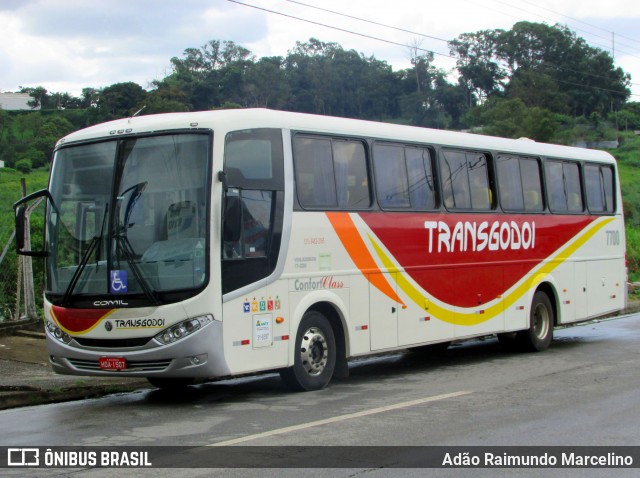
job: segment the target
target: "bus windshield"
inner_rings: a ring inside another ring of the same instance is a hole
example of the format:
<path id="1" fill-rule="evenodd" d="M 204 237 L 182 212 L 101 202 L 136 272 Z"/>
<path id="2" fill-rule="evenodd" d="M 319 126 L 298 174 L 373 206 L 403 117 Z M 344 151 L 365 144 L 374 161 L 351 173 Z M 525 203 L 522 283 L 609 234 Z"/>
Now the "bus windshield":
<path id="1" fill-rule="evenodd" d="M 182 291 L 190 295 L 205 285 L 207 279 L 206 256 L 208 240 L 207 218 L 210 136 L 203 134 L 187 133 L 155 136 L 135 137 L 62 148 L 55 154 L 50 187 L 52 202 L 48 215 L 48 252 L 46 293 L 50 301 L 66 306 L 86 296 L 105 296 L 124 295 L 157 304 L 166 301 L 162 293 Z M 175 299 L 184 299 L 186 295 L 182 294 Z"/>

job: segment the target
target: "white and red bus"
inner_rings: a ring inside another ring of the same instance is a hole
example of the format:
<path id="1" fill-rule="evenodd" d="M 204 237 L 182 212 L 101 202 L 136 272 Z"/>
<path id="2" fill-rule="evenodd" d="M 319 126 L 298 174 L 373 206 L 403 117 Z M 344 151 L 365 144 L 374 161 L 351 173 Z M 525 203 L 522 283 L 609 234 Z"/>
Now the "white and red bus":
<path id="1" fill-rule="evenodd" d="M 56 144 L 49 187 L 16 203 L 17 225 L 23 231 L 26 203 L 44 195 L 47 199 L 45 250 L 21 252 L 46 255 L 44 316 L 50 361 L 56 373 L 145 377 L 160 387 L 180 386 L 208 379 L 275 370 L 295 389 L 308 390 L 324 388 L 333 376 L 346 376 L 348 358 L 398 349 L 420 347 L 494 334 L 534 351 L 548 348 L 555 326 L 579 322 L 623 309 L 626 299 L 625 241 L 621 198 L 616 163 L 606 152 L 430 129 L 258 109 L 250 109 L 134 117 L 91 127 L 68 135 Z"/>

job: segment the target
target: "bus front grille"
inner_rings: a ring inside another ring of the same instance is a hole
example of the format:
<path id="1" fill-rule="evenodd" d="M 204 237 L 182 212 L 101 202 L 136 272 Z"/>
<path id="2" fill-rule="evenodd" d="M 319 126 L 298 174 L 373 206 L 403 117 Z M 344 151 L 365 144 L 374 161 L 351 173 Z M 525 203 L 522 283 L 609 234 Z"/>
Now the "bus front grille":
<path id="1" fill-rule="evenodd" d="M 86 347 L 107 348 L 132 348 L 145 346 L 151 339 L 150 337 L 123 339 L 93 339 L 78 337 L 74 337 L 75 341 L 81 345 Z"/>
<path id="2" fill-rule="evenodd" d="M 127 368 L 120 373 L 133 372 L 156 372 L 165 370 L 171 363 L 171 359 L 166 360 L 146 361 L 127 361 Z M 95 371 L 100 371 L 101 369 L 98 361 L 93 360 L 73 359 L 69 358 L 68 360 L 71 365 L 78 370 Z"/>

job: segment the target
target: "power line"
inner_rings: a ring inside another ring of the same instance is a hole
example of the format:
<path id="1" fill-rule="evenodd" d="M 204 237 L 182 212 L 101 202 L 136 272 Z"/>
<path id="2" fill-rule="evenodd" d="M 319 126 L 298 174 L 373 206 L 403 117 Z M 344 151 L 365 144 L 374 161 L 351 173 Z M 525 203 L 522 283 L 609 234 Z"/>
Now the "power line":
<path id="1" fill-rule="evenodd" d="M 415 46 L 411 46 L 406 44 L 361 33 L 346 29 L 303 18 L 269 9 L 241 2 L 237 0 L 227 0 L 227 1 L 266 12 L 301 21 L 339 31 L 370 39 L 417 50 L 452 59 L 458 59 L 451 55 L 445 54 Z"/>
<path id="2" fill-rule="evenodd" d="M 408 30 L 394 26 L 347 14 L 305 3 L 295 0 L 285 0 L 287 2 L 318 10 L 363 22 L 388 28 L 395 30 L 445 42 L 448 44 L 450 42 L 444 39 Z M 610 79 L 606 77 L 586 72 L 582 72 L 559 66 L 557 67 L 563 70 L 581 74 L 595 78 Z M 639 84 L 630 82 L 629 85 L 637 85 Z M 495 0 L 507 5 L 506 3 L 499 0 Z M 513 17 L 517 19 L 522 20 L 521 18 Z"/>
<path id="3" fill-rule="evenodd" d="M 285 0 L 285 1 L 296 4 L 322 11 L 323 11 L 348 18 L 354 19 L 359 21 L 392 29 L 394 30 L 412 34 L 444 42 L 449 44 L 449 40 L 444 39 L 429 35 L 408 30 L 398 27 L 386 24 L 381 23 L 347 14 L 311 5 L 299 1 L 293 0 Z"/>
<path id="4" fill-rule="evenodd" d="M 512 4 L 501 0 L 493 0 L 508 7 L 531 14 L 548 21 L 557 22 L 557 20 L 549 18 L 535 12 L 521 8 L 516 7 Z M 601 30 L 606 32 L 616 34 L 614 32 L 589 24 L 560 13 L 541 7 L 537 7 L 553 13 Z M 476 3 L 469 0 L 465 0 L 483 8 L 491 9 L 492 10 L 519 20 L 526 20 L 522 18 L 507 14 L 500 10 L 494 9 L 485 5 L 480 6 Z M 573 27 L 573 30 L 579 31 L 588 35 L 603 39 L 609 41 L 607 37 L 578 28 Z M 605 50 L 611 50 L 613 55 L 614 48 L 613 46 L 591 41 L 591 43 Z M 618 48 L 618 51 L 633 57 L 640 58 L 638 55 Z M 623 45 L 632 49 L 637 50 L 637 48 L 630 45 L 623 44 Z M 519 0 L 530 5 L 538 6 L 525 0 Z"/>
<path id="5" fill-rule="evenodd" d="M 520 0 L 521 2 L 526 3 L 533 6 L 567 18 L 573 21 L 581 23 L 590 27 L 598 29 L 604 31 L 608 33 L 612 33 L 623 38 L 639 43 L 640 43 L 640 40 L 634 39 L 618 33 L 606 29 L 589 23 L 581 20 L 553 10 L 536 4 L 527 0 Z"/>
<path id="6" fill-rule="evenodd" d="M 270 13 L 335 30 L 386 43 L 409 48 L 456 60 L 460 60 L 460 58 L 453 56 L 414 46 L 407 45 L 399 42 L 393 41 L 354 31 L 299 17 L 289 14 L 242 2 L 238 0 L 227 0 L 229 2 Z M 438 38 L 384 24 L 353 16 L 292 0 L 286 0 L 288 2 L 319 10 L 361 21 L 418 35 L 423 36 L 441 41 L 448 41 Z M 614 93 L 621 94 L 621 92 L 596 86 L 566 82 L 568 81 L 556 80 L 559 82 L 576 86 Z M 592 77 L 606 79 L 606 77 L 564 68 L 559 66 L 558 68 Z M 514 74 L 513 68 L 504 68 Z M 520 18 L 501 12 L 506 15 L 521 20 Z M 636 94 L 630 93 L 630 96 L 640 96 L 640 94 Z M 465 0 L 470 3 L 475 3 L 469 0 Z M 638 85 L 630 82 L 631 85 Z"/>

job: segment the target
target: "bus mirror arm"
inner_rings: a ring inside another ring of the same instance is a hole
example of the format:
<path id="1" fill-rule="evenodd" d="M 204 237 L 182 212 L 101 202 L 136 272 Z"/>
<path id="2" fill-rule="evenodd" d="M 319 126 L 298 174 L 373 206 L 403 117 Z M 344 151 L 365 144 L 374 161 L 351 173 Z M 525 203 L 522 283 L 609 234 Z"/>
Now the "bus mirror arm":
<path id="1" fill-rule="evenodd" d="M 30 244 L 26 244 L 25 237 L 25 232 L 29 227 L 29 218 L 32 210 L 40 203 L 43 198 L 49 199 L 51 205 L 57 210 L 50 193 L 47 189 L 44 189 L 28 195 L 16 202 L 13 206 L 15 213 L 15 237 L 17 254 L 26 256 L 39 257 L 45 257 L 48 255 L 46 251 L 39 251 L 25 250 L 25 247 L 30 247 Z M 31 205 L 27 204 L 32 201 Z"/>
<path id="2" fill-rule="evenodd" d="M 219 170 L 217 175 L 218 179 L 222 184 L 225 191 L 228 189 L 227 178 L 227 176 L 225 172 L 221 170 Z"/>
<path id="3" fill-rule="evenodd" d="M 16 248 L 18 253 L 23 252 L 25 245 L 24 235 L 25 227 L 25 222 L 26 204 L 21 204 L 15 208 L 15 232 Z"/>

